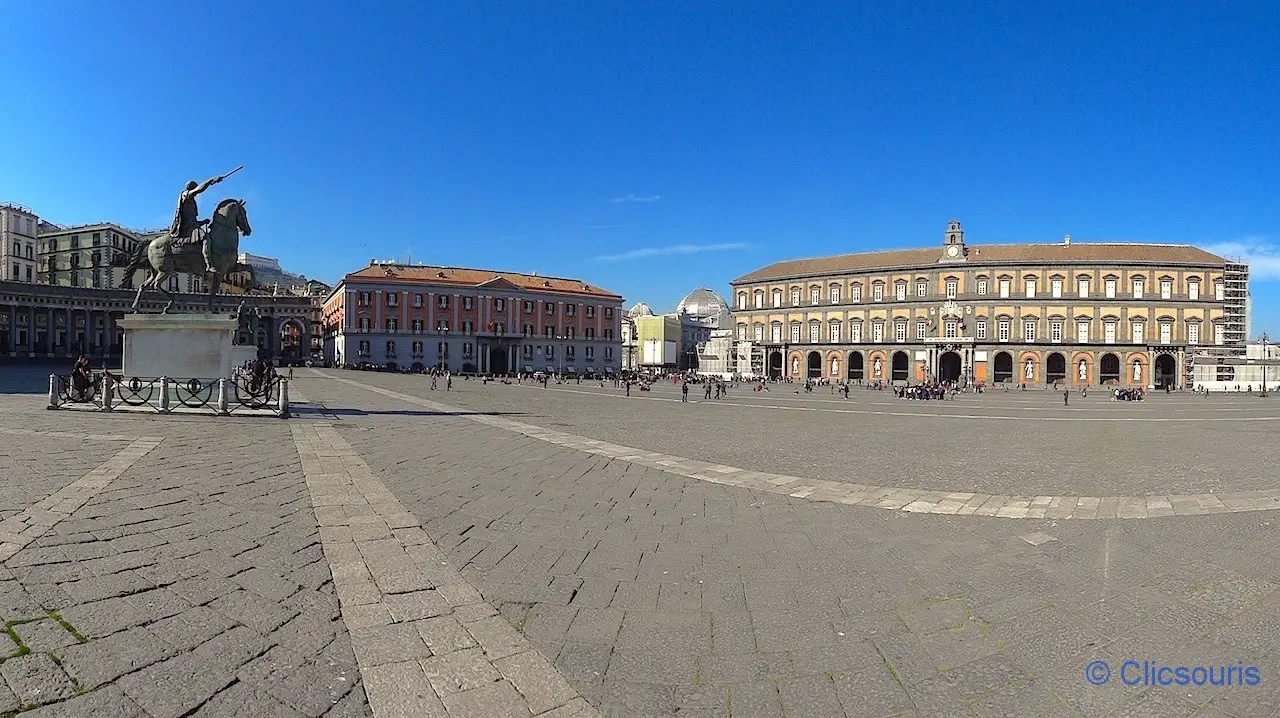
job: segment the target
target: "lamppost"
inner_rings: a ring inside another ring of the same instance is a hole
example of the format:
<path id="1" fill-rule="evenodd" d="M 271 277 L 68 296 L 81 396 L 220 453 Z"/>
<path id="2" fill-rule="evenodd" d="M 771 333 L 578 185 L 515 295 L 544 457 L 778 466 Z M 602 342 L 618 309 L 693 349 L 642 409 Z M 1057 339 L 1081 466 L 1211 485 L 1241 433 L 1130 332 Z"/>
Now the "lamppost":
<path id="1" fill-rule="evenodd" d="M 1265 331 L 1260 336 L 1262 347 L 1262 389 L 1260 397 L 1268 397 L 1267 386 L 1267 380 L 1266 373 L 1268 356 L 1267 349 L 1267 344 L 1269 337 Z"/>

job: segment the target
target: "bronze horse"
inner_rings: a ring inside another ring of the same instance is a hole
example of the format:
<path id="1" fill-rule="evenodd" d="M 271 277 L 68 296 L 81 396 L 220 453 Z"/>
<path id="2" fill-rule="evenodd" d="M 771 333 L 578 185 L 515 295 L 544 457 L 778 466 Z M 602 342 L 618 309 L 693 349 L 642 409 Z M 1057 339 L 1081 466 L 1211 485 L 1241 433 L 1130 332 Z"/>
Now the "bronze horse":
<path id="1" fill-rule="evenodd" d="M 203 241 L 209 242 L 210 257 L 216 271 L 211 274 L 205 272 L 205 263 L 200 243 L 179 243 L 169 232 L 154 238 L 148 243 L 140 244 L 136 254 L 125 270 L 127 282 L 131 280 L 134 272 L 140 269 L 148 269 L 148 277 L 138 285 L 132 308 L 137 313 L 143 291 L 156 289 L 170 299 L 161 312 L 167 314 L 175 299 L 166 287 L 169 279 L 175 272 L 186 272 L 205 275 L 209 288 L 209 312 L 213 311 L 218 290 L 225 276 L 237 266 L 240 235 L 249 236 L 252 231 L 245 208 L 245 200 L 228 198 L 219 203 L 214 211 Z"/>

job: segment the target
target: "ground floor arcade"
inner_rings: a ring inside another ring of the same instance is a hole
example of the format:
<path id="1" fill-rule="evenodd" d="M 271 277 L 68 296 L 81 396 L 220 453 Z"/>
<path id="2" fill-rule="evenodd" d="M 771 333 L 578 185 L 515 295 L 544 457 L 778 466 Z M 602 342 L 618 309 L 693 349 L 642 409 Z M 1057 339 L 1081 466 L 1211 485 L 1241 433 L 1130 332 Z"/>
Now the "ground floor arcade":
<path id="1" fill-rule="evenodd" d="M 944 382 L 1000 384 L 1025 384 L 1031 386 L 1069 385 L 1074 386 L 1108 385 L 1180 388 L 1186 386 L 1187 356 L 1184 347 L 1114 346 L 1097 347 L 993 345 L 955 342 L 889 346 L 837 347 L 783 345 L 763 347 L 766 375 L 772 378 L 810 379 L 823 378 L 837 381 L 876 382 Z"/>

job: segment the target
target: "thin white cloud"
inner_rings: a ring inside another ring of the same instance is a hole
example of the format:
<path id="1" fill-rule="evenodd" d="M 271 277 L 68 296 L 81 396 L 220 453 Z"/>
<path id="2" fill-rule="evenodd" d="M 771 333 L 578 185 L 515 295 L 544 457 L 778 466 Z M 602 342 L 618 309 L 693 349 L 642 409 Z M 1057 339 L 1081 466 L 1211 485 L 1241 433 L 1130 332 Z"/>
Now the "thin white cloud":
<path id="1" fill-rule="evenodd" d="M 1239 239 L 1202 245 L 1205 250 L 1232 260 L 1249 262 L 1249 279 L 1268 280 L 1280 279 L 1280 245 L 1264 235 L 1250 235 Z"/>
<path id="2" fill-rule="evenodd" d="M 702 245 L 686 244 L 657 247 L 640 248 L 618 254 L 595 257 L 599 261 L 619 261 L 639 259 L 662 256 L 681 255 L 689 255 L 702 253 L 734 250 L 747 248 L 749 244 L 737 242 L 733 243 L 706 244 Z"/>
<path id="3" fill-rule="evenodd" d="M 636 202 L 643 203 L 649 203 L 659 201 L 662 197 L 656 194 L 652 195 L 638 195 L 630 193 L 624 196 L 611 199 L 610 201 L 614 203 L 632 203 Z"/>

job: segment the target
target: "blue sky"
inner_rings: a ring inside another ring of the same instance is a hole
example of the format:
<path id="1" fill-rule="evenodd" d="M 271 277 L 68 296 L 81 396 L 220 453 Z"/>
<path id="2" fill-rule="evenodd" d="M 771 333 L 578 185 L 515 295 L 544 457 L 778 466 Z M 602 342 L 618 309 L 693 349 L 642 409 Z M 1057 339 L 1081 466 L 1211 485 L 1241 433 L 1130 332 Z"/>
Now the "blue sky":
<path id="1" fill-rule="evenodd" d="M 580 277 L 662 310 L 702 283 L 726 293 L 729 279 L 782 258 L 940 243 L 946 220 L 960 218 L 971 242 L 1054 241 L 1069 232 L 1076 241 L 1188 242 L 1253 258 L 1255 329 L 1280 330 L 1280 3 L 984 3 L 417 2 L 238 2 L 204 3 L 6 0 L 0 78 L 6 97 L 0 119 L 0 199 L 19 202 L 62 224 L 109 220 L 132 226 L 166 225 L 181 184 L 245 164 L 246 170 L 210 192 L 202 211 L 223 195 L 247 197 L 255 232 L 241 247 L 278 258 L 290 269 L 330 281 L 379 257 Z"/>

